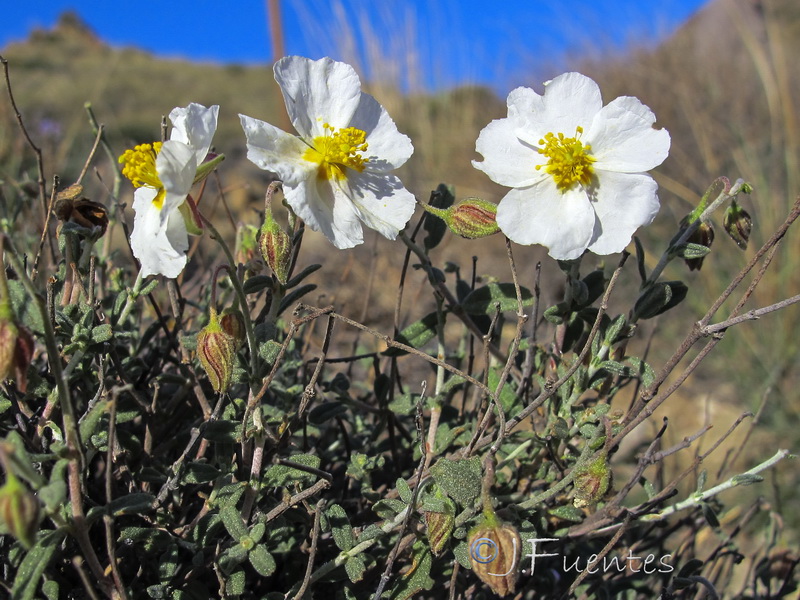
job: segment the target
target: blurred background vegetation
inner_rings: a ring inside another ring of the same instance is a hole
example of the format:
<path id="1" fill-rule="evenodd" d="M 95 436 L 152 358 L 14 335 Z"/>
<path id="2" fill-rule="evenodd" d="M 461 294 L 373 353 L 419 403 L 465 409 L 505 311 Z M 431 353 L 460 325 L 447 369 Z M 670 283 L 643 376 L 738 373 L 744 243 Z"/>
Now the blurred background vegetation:
<path id="1" fill-rule="evenodd" d="M 714 250 L 700 271 L 688 273 L 680 262 L 669 268 L 690 286 L 688 300 L 655 328 L 674 335 L 676 344 L 744 263 L 781 222 L 800 190 L 800 62 L 800 4 L 795 0 L 716 0 L 657 48 L 632 50 L 609 57 L 600 51 L 573 57 L 571 66 L 599 82 L 606 102 L 619 95 L 635 95 L 651 108 L 673 139 L 671 155 L 656 172 L 663 207 L 653 227 L 640 233 L 655 257 L 709 184 L 720 175 L 753 182 L 756 192 L 744 201 L 755 223 L 750 246 L 743 254 L 722 233 L 720 222 Z M 116 151 L 160 137 L 158 122 L 173 107 L 195 102 L 222 106 L 215 147 L 227 155 L 219 178 L 231 211 L 229 233 L 237 219 L 257 224 L 268 177 L 247 161 L 237 114 L 242 113 L 289 128 L 278 89 L 267 66 L 220 65 L 161 59 L 137 49 L 108 47 L 73 14 L 65 14 L 55 30 L 34 32 L 28 41 L 7 46 L 0 53 L 9 60 L 16 99 L 33 139 L 43 147 L 46 172 L 56 171 L 65 184 L 75 179 L 94 140 L 83 106 L 89 101 Z M 713 421 L 722 431 L 744 410 L 759 411 L 760 425 L 749 439 L 739 465 L 751 465 L 747 457 L 766 456 L 779 446 L 797 450 L 800 439 L 800 355 L 797 338 L 800 312 L 796 306 L 767 316 L 758 326 L 744 325 L 731 332 L 698 373 L 665 408 L 673 420 L 672 442 Z M 436 93 L 401 90 L 397 74 L 425 68 L 399 33 L 389 52 L 371 52 L 369 72 L 385 74 L 365 84 L 414 142 L 416 152 L 400 175 L 421 201 L 442 181 L 455 185 L 458 197 L 474 195 L 497 202 L 504 192 L 471 166 L 477 134 L 491 120 L 505 115 L 504 99 L 488 88 L 467 86 Z M 326 273 L 339 272 L 339 281 L 327 281 L 324 288 L 336 291 L 323 300 L 370 325 L 390 326 L 397 288 L 374 281 L 374 273 L 401 266 L 396 248 L 373 234 L 362 247 L 333 255 L 322 236 L 306 235 L 305 262 L 327 261 Z M 34 158 L 20 135 L 6 98 L 0 104 L 0 181 L 36 201 Z M 791 230 L 768 277 L 745 308 L 757 308 L 792 295 L 800 289 L 800 236 Z M 450 236 L 439 252 L 468 271 L 475 248 Z M 551 305 L 561 297 L 558 270 L 552 260 L 543 263 L 543 301 Z M 98 160 L 97 174 L 88 185 L 92 199 L 109 203 L 110 165 Z M 476 266 L 478 275 L 507 270 L 501 238 L 481 242 L 496 247 L 496 254 Z M 542 248 L 520 248 L 518 259 L 530 287 L 535 263 L 546 255 Z M 800 484 L 795 467 L 786 463 L 774 476 L 783 482 L 784 502 Z M 557 74 L 545 65 L 531 74 L 528 85 L 541 92 L 541 82 Z M 17 214 L 19 235 L 39 236 L 39 223 Z M 215 248 L 199 248 L 191 268 L 204 268 Z M 656 367 L 673 347 L 667 345 L 649 359 Z M 215 206 L 210 214 L 226 219 L 224 208 Z M 352 56 L 356 69 L 368 70 Z M 130 205 L 130 189 L 121 198 Z M 421 290 L 424 274 L 417 274 Z M 751 493 L 769 493 L 764 487 Z"/>

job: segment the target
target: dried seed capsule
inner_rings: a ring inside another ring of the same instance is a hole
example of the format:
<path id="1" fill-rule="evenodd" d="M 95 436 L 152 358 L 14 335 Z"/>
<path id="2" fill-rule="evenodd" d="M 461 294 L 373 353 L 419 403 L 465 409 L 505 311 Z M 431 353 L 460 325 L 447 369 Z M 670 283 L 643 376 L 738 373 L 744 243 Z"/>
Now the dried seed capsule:
<path id="1" fill-rule="evenodd" d="M 496 595 L 503 596 L 514 592 L 519 574 L 519 565 L 522 545 L 518 530 L 513 525 L 500 521 L 494 513 L 485 513 L 482 522 L 471 531 L 468 540 L 470 557 L 472 569 L 481 580 L 490 587 Z"/>
<path id="2" fill-rule="evenodd" d="M 729 235 L 736 243 L 741 250 L 746 250 L 752 228 L 752 219 L 747 211 L 742 208 L 734 201 L 727 209 L 724 216 L 724 228 Z"/>

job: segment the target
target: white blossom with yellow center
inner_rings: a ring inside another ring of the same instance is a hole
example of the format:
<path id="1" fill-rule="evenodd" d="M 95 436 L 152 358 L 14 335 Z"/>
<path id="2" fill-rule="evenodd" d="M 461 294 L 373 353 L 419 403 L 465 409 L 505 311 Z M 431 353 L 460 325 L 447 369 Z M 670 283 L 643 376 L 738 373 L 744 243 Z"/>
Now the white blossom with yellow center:
<path id="1" fill-rule="evenodd" d="M 483 162 L 473 161 L 473 165 L 484 172 L 495 182 L 512 188 L 499 203 L 496 223 L 511 240 L 521 244 L 542 244 L 553 258 L 565 260 L 578 258 L 587 250 L 604 255 L 622 251 L 629 244 L 636 229 L 651 222 L 659 208 L 656 182 L 645 172 L 661 164 L 668 154 L 671 140 L 666 129 L 654 129 L 655 115 L 635 97 L 619 97 L 604 107 L 598 85 L 593 80 L 578 73 L 566 73 L 547 83 L 542 96 L 528 88 L 516 88 L 508 97 L 508 117 L 494 121 L 481 131 L 475 148 L 484 158 Z"/>
<path id="2" fill-rule="evenodd" d="M 130 237 L 134 256 L 141 262 L 141 275 L 161 274 L 170 278 L 176 278 L 186 265 L 186 253 L 189 247 L 187 228 L 182 208 L 194 182 L 198 167 L 207 156 L 216 127 L 219 107 L 215 105 L 209 108 L 193 103 L 186 107 L 174 109 L 168 114 L 173 126 L 169 141 L 139 145 L 123 154 L 119 159 L 123 166 L 123 173 L 135 187 L 133 207 L 135 212 L 134 227 Z"/>
<path id="3" fill-rule="evenodd" d="M 294 136 L 260 120 L 239 115 L 247 139 L 248 157 L 254 164 L 276 175 L 283 183 L 286 200 L 294 212 L 314 230 L 321 231 L 337 248 L 350 248 L 363 242 L 362 224 L 377 231 L 389 239 L 394 239 L 412 216 L 415 206 L 415 198 L 391 172 L 406 162 L 413 152 L 413 147 L 408 137 L 398 132 L 395 124 L 386 111 L 372 96 L 361 92 L 360 80 L 351 66 L 328 58 L 315 61 L 292 55 L 279 60 L 274 67 L 275 78 L 281 88 L 290 118 L 300 137 Z"/>

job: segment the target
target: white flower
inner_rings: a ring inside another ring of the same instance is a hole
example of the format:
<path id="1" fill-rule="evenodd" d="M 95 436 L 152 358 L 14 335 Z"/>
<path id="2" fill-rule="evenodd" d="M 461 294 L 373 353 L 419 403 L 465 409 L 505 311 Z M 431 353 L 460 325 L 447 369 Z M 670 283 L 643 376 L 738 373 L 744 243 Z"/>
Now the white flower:
<path id="1" fill-rule="evenodd" d="M 398 132 L 395 124 L 386 111 L 372 96 L 362 93 L 358 76 L 349 65 L 326 58 L 316 61 L 291 55 L 280 60 L 274 66 L 275 78 L 282 90 L 289 116 L 300 137 L 291 135 L 267 123 L 242 115 L 240 119 L 247 139 L 248 158 L 259 167 L 273 173 L 282 181 L 287 203 L 313 230 L 320 231 L 338 248 L 350 248 L 363 242 L 362 223 L 393 240 L 414 213 L 415 198 L 390 171 L 403 165 L 413 153 L 413 147 L 408 137 Z"/>
<path id="2" fill-rule="evenodd" d="M 138 145 L 132 150 L 127 150 L 119 159 L 124 165 L 123 174 L 130 179 L 136 188 L 133 205 L 135 214 L 131 243 L 134 256 L 141 262 L 141 275 L 161 274 L 170 278 L 176 278 L 186 265 L 186 253 L 189 247 L 187 227 L 181 210 L 193 184 L 198 168 L 208 153 L 217 124 L 219 106 L 209 108 L 193 103 L 185 108 L 175 108 L 168 114 L 173 126 L 169 141 Z"/>
<path id="3" fill-rule="evenodd" d="M 544 95 L 539 95 L 529 88 L 516 88 L 508 97 L 508 117 L 494 121 L 481 131 L 475 148 L 484 158 L 483 162 L 473 161 L 473 166 L 483 171 L 495 182 L 512 188 L 500 202 L 497 212 L 498 226 L 512 240 L 521 244 L 541 244 L 548 247 L 550 255 L 557 259 L 576 259 L 587 249 L 600 255 L 623 251 L 637 228 L 650 223 L 658 211 L 657 183 L 645 172 L 661 164 L 668 154 L 671 138 L 666 130 L 653 128 L 656 116 L 635 97 L 619 97 L 604 107 L 599 88 L 593 80 L 578 73 L 566 73 L 546 84 Z"/>

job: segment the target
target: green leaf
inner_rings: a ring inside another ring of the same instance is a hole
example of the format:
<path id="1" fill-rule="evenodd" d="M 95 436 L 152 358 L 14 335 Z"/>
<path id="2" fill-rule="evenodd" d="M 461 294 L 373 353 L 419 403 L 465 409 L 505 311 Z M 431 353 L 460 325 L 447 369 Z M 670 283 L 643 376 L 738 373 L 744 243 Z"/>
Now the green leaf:
<path id="1" fill-rule="evenodd" d="M 427 234 L 423 243 L 425 249 L 430 250 L 436 247 L 442 240 L 447 230 L 447 225 L 442 219 L 426 213 L 426 215 L 423 227 Z M 443 183 L 440 183 L 435 190 L 431 192 L 430 201 L 430 205 L 436 208 L 443 209 L 449 208 L 455 202 L 455 195 L 454 188 Z"/>
<path id="2" fill-rule="evenodd" d="M 405 509 L 407 505 L 402 500 L 394 499 L 381 499 L 373 505 L 372 509 L 381 519 L 391 519 Z"/>
<path id="3" fill-rule="evenodd" d="M 765 479 L 762 476 L 754 474 L 749 474 L 745 473 L 734 476 L 731 481 L 735 485 L 744 485 L 742 486 L 750 485 L 761 482 Z"/>
<path id="4" fill-rule="evenodd" d="M 627 320 L 625 315 L 620 315 L 612 321 L 605 333 L 604 340 L 605 344 L 609 346 L 612 345 L 621 339 L 621 334 L 626 330 Z"/>
<path id="5" fill-rule="evenodd" d="M 419 398 L 419 394 L 406 393 L 395 397 L 392 401 L 388 403 L 388 408 L 398 415 L 409 415 L 414 413 Z"/>
<path id="6" fill-rule="evenodd" d="M 413 493 L 410 487 L 404 478 L 398 478 L 396 482 L 396 486 L 401 500 L 407 504 L 411 503 L 413 497 Z"/>
<path id="7" fill-rule="evenodd" d="M 520 407 L 522 401 L 513 388 L 510 379 L 512 378 L 507 378 L 500 395 L 499 400 L 505 414 L 512 413 L 515 408 L 519 403 Z M 492 390 L 496 390 L 503 370 L 500 366 L 490 368 L 488 376 L 488 387 Z"/>
<path id="8" fill-rule="evenodd" d="M 247 279 L 242 286 L 243 290 L 245 294 L 250 294 L 258 292 L 266 288 L 271 287 L 272 281 L 271 276 L 263 275 L 256 275 Z"/>
<path id="9" fill-rule="evenodd" d="M 106 514 L 114 516 L 142 514 L 147 513 L 153 510 L 153 504 L 156 497 L 149 493 L 133 493 L 113 500 L 105 506 L 92 508 L 87 515 L 87 521 L 90 523 Z"/>
<path id="10" fill-rule="evenodd" d="M 109 341 L 113 336 L 113 332 L 111 324 L 102 324 L 93 328 L 91 333 L 92 343 L 98 344 L 99 343 L 103 343 Z"/>
<path id="11" fill-rule="evenodd" d="M 578 523 L 582 522 L 585 518 L 583 511 L 572 505 L 563 505 L 565 506 L 560 506 L 548 511 L 552 515 L 560 519 L 572 522 Z"/>
<path id="12" fill-rule="evenodd" d="M 221 443 L 237 443 L 241 441 L 241 422 L 226 420 L 208 421 L 203 432 L 203 437 L 209 441 Z"/>
<path id="13" fill-rule="evenodd" d="M 329 520 L 332 534 L 335 543 L 337 547 L 344 551 L 349 551 L 356 544 L 355 536 L 346 513 L 344 509 L 338 504 L 333 504 L 326 510 L 326 514 Z"/>
<path id="14" fill-rule="evenodd" d="M 396 337 L 396 341 L 412 347 L 418 349 L 422 347 L 436 336 L 437 323 L 438 323 L 437 313 L 435 311 L 428 314 L 421 319 L 405 327 Z M 381 354 L 387 356 L 399 356 L 407 354 L 407 351 L 394 347 L 390 347 Z"/>
<path id="15" fill-rule="evenodd" d="M 239 596 L 245 593 L 246 578 L 245 573 L 242 569 L 237 569 L 229 575 L 227 580 L 225 583 L 225 591 L 227 595 L 234 596 Z"/>
<path id="16" fill-rule="evenodd" d="M 518 304 L 515 289 L 513 283 L 490 283 L 471 292 L 462 303 L 462 307 L 465 312 L 472 315 L 494 315 L 498 304 L 501 312 L 518 310 Z M 521 286 L 520 290 L 523 307 L 532 306 L 534 301 L 532 294 L 528 289 Z"/>
<path id="17" fill-rule="evenodd" d="M 188 463 L 182 478 L 182 482 L 188 484 L 198 484 L 213 481 L 222 474 L 219 470 L 205 462 L 193 462 Z"/>
<path id="18" fill-rule="evenodd" d="M 298 301 L 303 296 L 311 292 L 317 288 L 317 284 L 306 284 L 289 292 L 283 299 L 280 304 L 278 314 L 281 314 L 284 310 Z"/>
<path id="19" fill-rule="evenodd" d="M 645 387 L 649 387 L 653 382 L 655 378 L 655 373 L 651 366 L 646 362 L 637 357 L 627 357 L 627 362 L 631 364 L 633 370 L 639 377 L 642 383 Z"/>
<path id="20" fill-rule="evenodd" d="M 80 422 L 79 427 L 80 435 L 81 439 L 85 441 L 90 439 L 93 434 L 97 433 L 96 428 L 101 418 L 105 413 L 110 403 L 108 400 L 101 400 L 96 403 L 89 412 L 83 418 Z"/>
<path id="21" fill-rule="evenodd" d="M 636 236 L 633 237 L 636 253 L 636 259 L 638 271 L 643 284 L 647 279 L 647 274 L 645 264 L 645 251 L 640 239 Z"/>
<path id="22" fill-rule="evenodd" d="M 367 567 L 361 556 L 356 555 L 347 559 L 345 563 L 345 570 L 351 582 L 356 583 L 362 580 Z"/>
<path id="23" fill-rule="evenodd" d="M 706 483 L 707 477 L 707 472 L 704 468 L 698 476 L 698 481 L 696 489 L 696 493 L 702 494 Z"/>
<path id="24" fill-rule="evenodd" d="M 276 562 L 272 556 L 263 545 L 257 545 L 249 552 L 248 557 L 251 564 L 254 568 L 261 576 L 266 577 L 270 576 L 276 571 Z"/>
<path id="25" fill-rule="evenodd" d="M 274 364 L 280 352 L 282 345 L 274 340 L 268 340 L 258 344 L 258 355 L 269 364 Z"/>
<path id="26" fill-rule="evenodd" d="M 277 464 L 270 467 L 265 474 L 263 479 L 265 487 L 274 487 L 285 486 L 291 483 L 299 483 L 312 484 L 317 480 L 317 476 L 309 472 L 286 465 Z M 320 457 L 308 454 L 298 454 L 288 458 L 293 462 L 316 469 L 320 467 Z"/>
<path id="27" fill-rule="evenodd" d="M 298 274 L 293 277 L 287 282 L 285 288 L 290 289 L 296 286 L 304 279 L 322 267 L 322 265 L 318 264 L 313 264 L 308 266 L 304 269 Z"/>
<path id="28" fill-rule="evenodd" d="M 8 286 L 13 310 L 18 320 L 34 332 L 41 334 L 44 330 L 41 311 L 39 305 L 41 298 L 37 298 L 37 302 L 32 302 L 30 297 L 21 282 L 17 280 L 8 280 Z"/>
<path id="29" fill-rule="evenodd" d="M 673 249 L 675 256 L 689 260 L 702 258 L 709 254 L 711 250 L 709 247 L 701 244 L 693 243 L 687 243 Z"/>
<path id="30" fill-rule="evenodd" d="M 348 412 L 348 408 L 344 403 L 337 401 L 329 401 L 316 405 L 308 414 L 308 418 L 309 422 L 315 425 L 322 425 L 338 416 L 344 415 Z"/>
<path id="31" fill-rule="evenodd" d="M 461 541 L 453 547 L 453 553 L 456 559 L 460 565 L 464 568 L 468 570 L 472 570 L 472 565 L 469 553 L 469 547 L 465 541 Z"/>
<path id="32" fill-rule="evenodd" d="M 12 588 L 12 597 L 16 600 L 33 600 L 43 573 L 51 561 L 64 535 L 64 530 L 56 530 L 41 536 L 26 554 L 17 571 Z"/>
<path id="33" fill-rule="evenodd" d="M 445 493 L 464 507 L 471 507 L 475 499 L 480 495 L 482 474 L 479 457 L 475 456 L 471 458 L 454 460 L 443 458 L 431 467 L 430 471 L 435 481 Z"/>
<path id="34" fill-rule="evenodd" d="M 414 597 L 422 590 L 430 590 L 433 586 L 435 582 L 430 576 L 432 564 L 432 554 L 427 549 L 415 552 L 414 558 L 417 566 L 412 572 L 410 577 L 403 577 L 391 598 L 398 600 L 408 600 Z"/>
<path id="35" fill-rule="evenodd" d="M 634 319 L 647 319 L 652 318 L 672 308 L 681 302 L 685 297 L 688 291 L 688 287 L 683 283 L 679 281 L 669 281 L 655 284 L 646 288 L 639 297 L 636 302 L 634 308 Z"/>
<path id="36" fill-rule="evenodd" d="M 234 540 L 239 541 L 247 536 L 248 536 L 248 531 L 239 511 L 235 506 L 227 506 L 222 508 L 219 513 L 225 528 Z"/>

